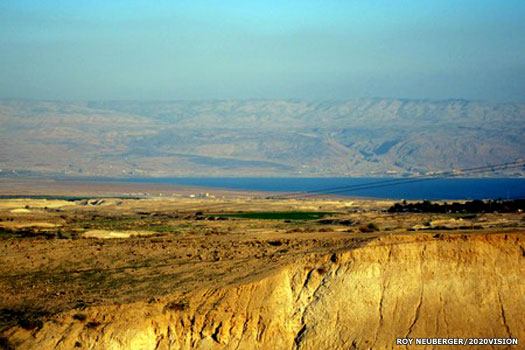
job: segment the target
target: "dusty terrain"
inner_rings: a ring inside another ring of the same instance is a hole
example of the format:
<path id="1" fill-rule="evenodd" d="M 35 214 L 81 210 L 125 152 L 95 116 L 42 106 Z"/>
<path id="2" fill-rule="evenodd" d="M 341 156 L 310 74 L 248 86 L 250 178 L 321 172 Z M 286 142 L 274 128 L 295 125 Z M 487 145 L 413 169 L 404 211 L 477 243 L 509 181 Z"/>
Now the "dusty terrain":
<path id="1" fill-rule="evenodd" d="M 525 150 L 525 104 L 453 100 L 435 100 L 377 99 L 317 101 L 295 100 L 136 101 L 64 102 L 56 101 L 0 100 L 0 174 L 31 174 L 46 175 L 131 177 L 152 176 L 216 176 L 303 176 L 310 177 L 339 176 L 367 177 L 374 176 L 413 176 L 430 172 L 469 168 L 512 161 L 522 158 Z M 525 169 L 522 167 L 488 172 L 481 176 L 524 176 Z"/>
<path id="2" fill-rule="evenodd" d="M 13 349 L 380 349 L 404 348 L 394 345 L 396 337 L 515 337 L 525 342 L 525 306 L 523 302 L 525 269 L 525 222 L 523 214 L 392 214 L 384 212 L 393 202 L 383 201 L 330 199 L 282 200 L 235 196 L 226 199 L 179 197 L 169 198 L 128 199 L 118 198 L 54 200 L 38 199 L 0 199 L 0 348 Z"/>

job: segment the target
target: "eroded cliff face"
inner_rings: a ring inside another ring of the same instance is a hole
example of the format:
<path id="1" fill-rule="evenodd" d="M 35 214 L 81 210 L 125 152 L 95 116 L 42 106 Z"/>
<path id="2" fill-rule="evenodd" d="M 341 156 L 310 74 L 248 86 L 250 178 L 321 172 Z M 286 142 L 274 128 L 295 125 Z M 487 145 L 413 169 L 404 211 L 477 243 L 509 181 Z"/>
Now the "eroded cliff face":
<path id="1" fill-rule="evenodd" d="M 78 316 L 79 310 L 59 315 L 45 323 L 41 329 L 29 331 L 14 327 L 3 334 L 18 349 L 67 349 L 156 350 L 193 349 L 401 349 L 395 343 L 396 337 L 516 337 L 525 343 L 525 239 L 516 234 L 476 235 L 452 235 L 435 238 L 431 236 L 402 236 L 377 239 L 360 248 L 322 256 L 312 255 L 301 258 L 295 263 L 263 276 L 256 276 L 251 281 L 219 289 L 209 288 L 184 296 L 168 296 L 149 302 L 91 308 L 81 311 L 87 319 Z M 444 349 L 455 347 L 439 346 Z"/>

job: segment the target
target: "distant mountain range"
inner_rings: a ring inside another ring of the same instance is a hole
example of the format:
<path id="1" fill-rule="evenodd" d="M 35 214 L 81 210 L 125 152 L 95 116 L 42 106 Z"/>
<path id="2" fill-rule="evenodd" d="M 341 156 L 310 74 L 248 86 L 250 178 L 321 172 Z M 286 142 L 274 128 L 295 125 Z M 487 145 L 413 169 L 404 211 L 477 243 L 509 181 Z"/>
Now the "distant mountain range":
<path id="1" fill-rule="evenodd" d="M 410 176 L 439 171 L 447 171 L 512 161 L 525 157 L 525 104 L 504 104 L 458 100 L 432 101 L 392 99 L 362 99 L 357 100 L 312 102 L 297 100 L 235 100 L 213 101 L 137 102 L 116 101 L 106 102 L 61 102 L 4 100 L 0 102 L 0 175 L 18 174 L 121 177 L 175 176 Z M 481 176 L 524 176 L 525 168 L 488 173 Z"/>

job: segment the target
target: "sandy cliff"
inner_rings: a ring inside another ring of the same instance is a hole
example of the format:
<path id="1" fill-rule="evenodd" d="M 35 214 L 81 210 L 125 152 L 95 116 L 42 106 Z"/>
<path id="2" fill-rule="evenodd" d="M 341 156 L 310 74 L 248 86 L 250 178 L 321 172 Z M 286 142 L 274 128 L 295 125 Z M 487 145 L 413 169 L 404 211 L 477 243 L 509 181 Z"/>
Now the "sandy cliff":
<path id="1" fill-rule="evenodd" d="M 4 336 L 19 349 L 98 349 L 125 350 L 217 349 L 401 349 L 395 345 L 396 337 L 516 337 L 525 343 L 525 239 L 518 234 L 476 235 L 453 235 L 439 236 L 399 236 L 379 238 L 360 248 L 327 255 L 309 255 L 272 273 L 255 277 L 249 282 L 216 289 L 211 286 L 184 296 L 170 296 L 144 302 L 115 306 L 101 306 L 61 314 L 46 322 L 41 329 L 29 330 L 14 328 L 4 332 Z M 478 346 L 489 350 L 491 346 Z M 443 346 L 438 349 L 456 348 Z"/>

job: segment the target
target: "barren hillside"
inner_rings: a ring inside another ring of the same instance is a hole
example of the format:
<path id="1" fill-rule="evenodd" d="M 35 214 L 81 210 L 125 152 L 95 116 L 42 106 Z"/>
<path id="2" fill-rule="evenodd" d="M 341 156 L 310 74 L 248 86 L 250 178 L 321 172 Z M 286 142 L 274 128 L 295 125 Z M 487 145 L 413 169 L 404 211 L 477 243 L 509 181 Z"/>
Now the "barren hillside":
<path id="1" fill-rule="evenodd" d="M 21 173 L 25 172 L 79 176 L 323 176 L 406 176 L 434 171 L 459 169 L 511 161 L 523 157 L 525 149 L 525 105 L 472 102 L 460 100 L 426 101 L 368 99 L 364 100 L 313 102 L 289 100 L 198 101 L 166 102 L 81 102 L 77 103 L 4 100 L 0 105 L 0 167 L 3 174 Z M 488 175 L 523 175 L 524 169 L 513 169 Z"/>
<path id="2" fill-rule="evenodd" d="M 523 254 L 524 246 L 520 235 L 475 235 L 470 236 L 448 235 L 436 240 L 430 236 L 383 238 L 357 249 L 324 255 L 307 255 L 256 280 L 220 288 L 208 287 L 182 297 L 176 296 L 117 306 L 102 306 L 64 313 L 36 330 L 12 329 L 4 334 L 20 349 L 120 349 L 124 350 L 213 349 L 333 349 L 402 349 L 406 347 L 394 346 L 396 338 L 413 337 L 465 338 L 470 337 L 525 338 L 523 296 L 525 292 L 522 281 L 525 271 Z M 469 349 L 487 349 L 487 346 L 468 346 Z M 444 349 L 454 349 L 458 346 L 439 346 Z"/>
<path id="3" fill-rule="evenodd" d="M 274 200 L 251 198 L 215 200 L 181 197 L 169 199 L 120 199 L 116 198 L 64 200 L 28 199 L 4 199 L 0 201 L 0 343 L 2 349 L 177 350 L 201 349 L 356 350 L 404 348 L 395 344 L 396 338 L 413 337 L 465 338 L 469 337 L 524 338 L 525 244 L 523 237 L 525 226 L 522 213 L 389 213 L 384 211 L 392 202 L 363 200 Z M 484 345 L 467 349 L 514 349 L 519 347 Z M 440 345 L 439 349 L 454 349 L 458 347 Z"/>

